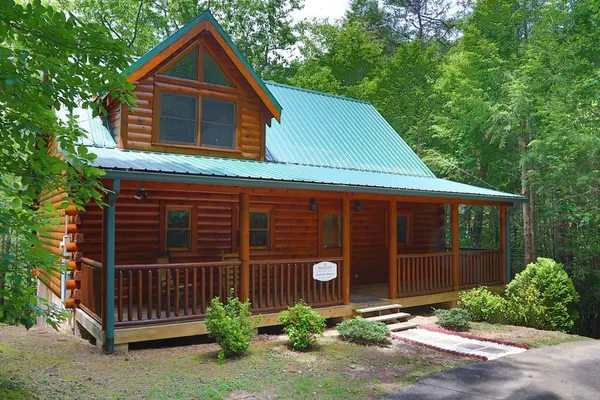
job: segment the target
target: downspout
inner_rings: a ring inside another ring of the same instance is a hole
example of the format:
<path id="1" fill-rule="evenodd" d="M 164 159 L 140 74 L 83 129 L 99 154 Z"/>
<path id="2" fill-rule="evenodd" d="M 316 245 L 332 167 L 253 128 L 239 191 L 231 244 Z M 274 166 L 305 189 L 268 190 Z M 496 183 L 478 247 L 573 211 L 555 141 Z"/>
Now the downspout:
<path id="1" fill-rule="evenodd" d="M 120 191 L 120 179 L 113 179 L 112 192 L 108 195 L 105 222 L 106 242 L 106 253 L 104 265 L 106 272 L 106 291 L 105 295 L 106 301 L 106 331 L 105 352 L 108 354 L 114 354 L 114 302 L 115 262 L 115 204 Z"/>
<path id="2" fill-rule="evenodd" d="M 508 284 L 511 279 L 511 246 L 510 242 L 511 232 L 511 217 L 514 215 L 518 208 L 517 206 L 515 206 L 506 209 L 506 253 L 505 251 L 506 257 L 506 283 Z"/>

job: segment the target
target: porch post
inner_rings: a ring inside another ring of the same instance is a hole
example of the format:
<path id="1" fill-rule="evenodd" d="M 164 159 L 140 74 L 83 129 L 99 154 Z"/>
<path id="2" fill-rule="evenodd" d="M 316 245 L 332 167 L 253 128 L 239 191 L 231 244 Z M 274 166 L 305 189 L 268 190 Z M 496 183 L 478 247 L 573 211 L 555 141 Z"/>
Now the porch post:
<path id="1" fill-rule="evenodd" d="M 105 280 L 105 300 L 106 304 L 104 317 L 106 338 L 105 343 L 105 352 L 112 355 L 114 351 L 114 329 L 115 271 L 115 209 L 116 201 L 120 191 L 120 179 L 113 179 L 112 192 L 108 195 L 107 204 L 103 211 L 104 235 L 104 247 L 105 256 L 104 260 Z"/>
<path id="2" fill-rule="evenodd" d="M 388 279 L 388 298 L 393 299 L 398 298 L 398 291 L 397 287 L 398 283 L 398 269 L 397 260 L 398 256 L 397 251 L 397 201 L 389 201 L 388 206 L 388 232 L 389 244 L 388 248 L 389 252 Z"/>
<path id="3" fill-rule="evenodd" d="M 246 301 L 249 297 L 250 278 L 249 275 L 250 243 L 249 236 L 250 216 L 249 193 L 240 193 L 239 196 L 239 257 L 241 262 L 240 269 L 240 281 L 239 296 L 241 301 Z"/>
<path id="4" fill-rule="evenodd" d="M 455 291 L 459 291 L 460 281 L 460 275 L 459 271 L 460 265 L 460 256 L 459 249 L 460 245 L 459 238 L 459 204 L 451 204 L 451 229 L 452 251 L 452 268 L 453 286 Z"/>
<path id="5" fill-rule="evenodd" d="M 350 214 L 350 200 L 347 198 L 342 198 L 342 254 L 343 258 L 341 275 L 342 285 L 342 297 L 344 304 L 350 304 L 350 293 L 351 271 L 351 237 Z"/>
<path id="6" fill-rule="evenodd" d="M 507 239 L 506 218 L 506 214 L 507 210 L 505 205 L 500 205 L 500 237 L 501 259 L 501 278 L 504 284 L 508 283 L 507 282 L 506 274 L 507 268 L 507 256 L 506 258 L 507 250 Z"/>

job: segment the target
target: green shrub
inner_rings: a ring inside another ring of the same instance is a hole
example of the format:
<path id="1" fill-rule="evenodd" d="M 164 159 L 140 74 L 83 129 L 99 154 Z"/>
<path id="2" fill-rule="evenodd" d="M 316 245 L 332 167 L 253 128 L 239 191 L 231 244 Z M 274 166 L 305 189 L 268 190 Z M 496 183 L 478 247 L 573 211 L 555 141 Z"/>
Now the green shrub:
<path id="1" fill-rule="evenodd" d="M 335 327 L 343 339 L 356 343 L 363 344 L 375 344 L 379 345 L 388 343 L 388 338 L 390 335 L 390 331 L 386 324 L 377 321 L 367 320 L 358 316 L 358 318 L 350 319 L 342 322 Z"/>
<path id="2" fill-rule="evenodd" d="M 460 331 L 467 330 L 471 321 L 471 317 L 468 311 L 464 309 L 460 308 L 453 308 L 448 310 L 444 309 L 438 309 L 434 310 L 435 314 L 438 319 L 437 324 L 442 327 L 452 330 Z"/>
<path id="3" fill-rule="evenodd" d="M 315 344 L 317 335 L 321 335 L 325 327 L 325 317 L 316 312 L 302 301 L 301 301 L 286 310 L 281 312 L 278 319 L 284 326 L 284 331 L 288 336 L 288 343 L 294 350 L 304 350 Z"/>
<path id="4" fill-rule="evenodd" d="M 238 298 L 233 296 L 233 290 L 224 305 L 217 296 L 212 299 L 206 313 L 206 325 L 209 332 L 209 336 L 215 339 L 221 348 L 219 352 L 219 361 L 222 362 L 225 357 L 238 356 L 246 352 L 250 345 L 250 340 L 253 336 L 255 326 L 252 322 L 249 301 L 241 302 Z"/>
<path id="5" fill-rule="evenodd" d="M 579 300 L 579 296 L 570 278 L 564 269 L 562 264 L 556 263 L 553 259 L 538 258 L 536 263 L 529 264 L 525 270 L 518 274 L 507 286 L 505 295 L 508 302 L 507 309 L 507 321 L 513 324 L 527 326 L 540 329 L 553 330 L 568 332 L 573 329 L 577 316 L 576 304 Z"/>
<path id="6" fill-rule="evenodd" d="M 479 321 L 493 323 L 497 323 L 506 314 L 506 300 L 498 294 L 492 293 L 487 287 L 484 286 L 470 290 L 459 292 L 459 299 L 458 306 L 467 310 L 474 321 Z"/>

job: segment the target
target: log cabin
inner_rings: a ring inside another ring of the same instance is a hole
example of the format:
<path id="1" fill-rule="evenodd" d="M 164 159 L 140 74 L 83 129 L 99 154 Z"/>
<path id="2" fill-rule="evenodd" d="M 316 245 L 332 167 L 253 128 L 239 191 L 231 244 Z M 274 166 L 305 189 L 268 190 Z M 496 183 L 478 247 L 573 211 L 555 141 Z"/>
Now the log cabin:
<path id="1" fill-rule="evenodd" d="M 207 334 L 203 320 L 211 297 L 225 298 L 230 291 L 243 300 L 250 300 L 253 313 L 263 315 L 260 326 L 277 325 L 277 312 L 302 299 L 328 318 L 348 318 L 358 306 L 395 303 L 414 306 L 456 301 L 458 290 L 479 285 L 502 287 L 510 275 L 508 261 L 507 211 L 523 197 L 437 178 L 370 103 L 261 80 L 210 12 L 205 12 L 135 62 L 125 73 L 134 86 L 138 104 L 130 108 L 107 100 L 108 116 L 94 117 L 89 110 L 74 110 L 86 135 L 81 142 L 96 158 L 93 164 L 106 173 L 101 183 L 111 191 L 103 208 L 90 203 L 83 212 L 71 207 L 62 210 L 64 223 L 40 234 L 44 246 L 63 256 L 69 271 L 61 273 L 41 272 L 37 293 L 71 308 L 75 322 L 109 352 L 133 342 Z M 462 249 L 459 243 L 459 209 L 461 205 L 496 207 L 499 211 L 499 246 L 487 249 Z M 64 189 L 43 195 L 40 200 L 58 206 L 67 199 Z"/>

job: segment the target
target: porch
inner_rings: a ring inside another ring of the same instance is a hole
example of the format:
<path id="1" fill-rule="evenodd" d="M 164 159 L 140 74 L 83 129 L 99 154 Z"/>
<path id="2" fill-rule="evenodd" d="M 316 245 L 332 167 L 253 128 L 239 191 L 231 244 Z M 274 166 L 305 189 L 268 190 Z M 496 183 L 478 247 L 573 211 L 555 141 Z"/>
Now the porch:
<path id="1" fill-rule="evenodd" d="M 101 343 L 113 336 L 115 344 L 206 333 L 204 318 L 211 299 L 218 296 L 223 301 L 232 290 L 236 297 L 250 300 L 253 314 L 263 314 L 261 326 L 277 325 L 277 313 L 301 299 L 330 319 L 351 317 L 355 308 L 395 302 L 407 307 L 456 301 L 458 290 L 481 285 L 494 286 L 504 284 L 506 277 L 506 203 L 463 201 L 472 204 L 497 207 L 500 213 L 498 248 L 476 250 L 459 248 L 459 200 L 366 194 L 351 194 L 200 185 L 171 185 L 167 188 L 157 182 L 115 181 L 111 190 L 120 195 L 108 199 L 109 206 L 102 210 L 89 207 L 76 225 L 67 228 L 86 236 L 77 246 L 73 264 L 78 271 L 78 319 L 96 333 Z M 183 225 L 174 227 L 179 238 L 185 233 L 186 250 L 175 252 L 169 261 L 157 259 L 156 254 L 169 248 L 169 210 L 179 217 L 183 209 L 188 214 Z M 313 265 L 328 261 L 335 266 L 330 280 L 318 280 L 313 277 Z M 263 218 L 264 224 L 250 223 L 253 212 Z M 447 219 L 444 203 L 449 204 Z M 252 247 L 254 241 L 265 246 Z M 147 193 L 140 196 L 142 187 Z"/>
<path id="2" fill-rule="evenodd" d="M 352 316 L 355 309 L 392 303 L 399 303 L 406 307 L 455 302 L 457 297 L 452 276 L 452 252 L 404 255 L 397 258 L 398 294 L 392 298 L 388 297 L 389 283 L 355 286 L 351 288 L 349 301 L 345 301 L 342 295 L 344 264 L 341 258 L 314 259 L 264 260 L 250 261 L 249 298 L 253 314 L 263 314 L 260 326 L 276 325 L 278 312 L 302 299 L 327 317 L 344 318 Z M 115 265 L 114 323 L 115 329 L 115 344 L 207 333 L 203 320 L 211 298 L 218 297 L 223 301 L 231 290 L 238 297 L 241 290 L 240 261 L 194 263 Z M 500 250 L 472 250 L 460 252 L 459 289 L 465 289 L 479 285 L 487 285 L 499 291 L 503 284 Z M 95 331 L 102 332 L 105 299 L 100 289 L 104 271 L 101 263 L 82 257 L 82 285 L 80 308 L 87 316 Z M 324 261 L 332 262 L 337 266 L 338 278 L 323 282 L 312 279 L 312 265 Z"/>

